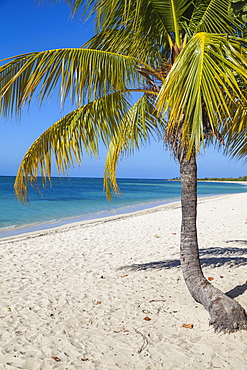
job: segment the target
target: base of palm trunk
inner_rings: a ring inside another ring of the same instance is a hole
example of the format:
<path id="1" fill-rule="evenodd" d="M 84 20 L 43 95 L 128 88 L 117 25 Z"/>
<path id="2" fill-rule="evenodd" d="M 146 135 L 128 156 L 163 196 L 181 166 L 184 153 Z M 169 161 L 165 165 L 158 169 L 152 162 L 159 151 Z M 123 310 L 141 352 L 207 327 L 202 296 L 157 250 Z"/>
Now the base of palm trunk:
<path id="1" fill-rule="evenodd" d="M 204 276 L 202 270 L 194 274 L 190 266 L 189 267 L 181 254 L 181 265 L 185 281 L 189 291 L 196 302 L 202 304 L 208 312 L 210 316 L 210 320 L 209 324 L 211 324 L 216 332 L 231 333 L 240 330 L 247 330 L 247 315 L 243 307 L 236 301 L 211 284 Z"/>
<path id="2" fill-rule="evenodd" d="M 216 332 L 220 332 L 229 333 L 234 332 L 240 330 L 247 330 L 247 316 L 243 307 L 237 302 L 222 293 L 217 299 L 213 301 L 211 305 L 208 309 L 210 316 L 210 323 L 214 328 Z"/>

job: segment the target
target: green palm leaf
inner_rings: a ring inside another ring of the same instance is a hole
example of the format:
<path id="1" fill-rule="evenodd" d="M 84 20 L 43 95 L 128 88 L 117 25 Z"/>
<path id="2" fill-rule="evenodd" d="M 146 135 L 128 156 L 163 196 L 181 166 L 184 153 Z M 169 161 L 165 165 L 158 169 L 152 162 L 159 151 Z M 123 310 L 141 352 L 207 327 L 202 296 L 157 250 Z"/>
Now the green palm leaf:
<path id="1" fill-rule="evenodd" d="M 233 121 L 237 110 L 242 111 L 246 109 L 247 101 L 246 96 L 241 90 L 238 80 L 238 76 L 241 76 L 245 86 L 247 82 L 247 64 L 246 51 L 242 50 L 240 42 L 237 39 L 215 34 L 199 33 L 192 38 L 183 51 L 178 57 L 168 77 L 162 87 L 158 100 L 158 107 L 160 111 L 168 112 L 169 116 L 167 129 L 170 134 L 178 134 L 181 130 L 183 144 L 188 144 L 190 148 L 190 154 L 195 144 L 198 151 L 205 138 L 202 112 L 205 108 L 208 118 L 208 124 L 212 134 L 216 135 L 227 119 Z"/>
<path id="2" fill-rule="evenodd" d="M 227 0 L 204 0 L 202 1 L 196 1 L 195 8 L 192 16 L 189 23 L 189 28 L 191 33 L 203 32 L 216 33 L 224 33 L 233 34 L 240 25 L 237 21 L 234 21 L 229 12 L 231 1 Z"/>
<path id="3" fill-rule="evenodd" d="M 158 14 L 169 34 L 174 33 L 175 35 L 175 40 L 178 47 L 180 47 L 181 41 L 180 37 L 181 27 L 181 22 L 183 19 L 184 15 L 189 7 L 194 1 L 188 0 L 173 0 L 165 1 L 155 0 L 151 0 L 152 7 Z"/>
<path id="4" fill-rule="evenodd" d="M 58 87 L 61 103 L 69 96 L 72 102 L 79 106 L 89 102 L 116 90 L 124 90 L 129 86 L 140 80 L 140 76 L 137 72 L 135 66 L 141 63 L 134 58 L 113 53 L 102 51 L 78 48 L 80 49 L 68 49 L 50 50 L 42 52 L 31 53 L 9 58 L 9 62 L 0 68 L 0 81 L 1 113 L 6 114 L 11 113 L 15 110 L 19 110 L 22 105 L 30 102 L 33 97 L 34 92 L 38 89 L 38 96 L 41 102 L 46 98 Z"/>
<path id="5" fill-rule="evenodd" d="M 117 30 L 130 29 L 132 34 L 132 37 L 143 35 L 141 36 L 157 41 L 157 35 L 159 35 L 160 46 L 161 45 L 169 41 L 169 48 L 171 48 L 173 41 L 176 41 L 177 45 L 180 46 L 181 40 L 180 41 L 181 22 L 187 10 L 193 2 L 190 0 L 149 0 L 138 0 L 132 1 L 120 0 L 90 1 L 79 0 L 70 2 L 74 9 L 74 13 L 79 11 L 80 6 L 87 4 L 91 11 L 90 15 L 96 14 L 97 20 L 96 31 L 104 31 L 113 29 Z"/>
<path id="6" fill-rule="evenodd" d="M 232 132 L 232 130 L 228 130 L 231 132 L 225 132 L 223 133 L 224 141 L 224 153 L 233 157 L 243 160 L 247 163 L 247 155 L 246 157 L 247 149 L 247 129 L 245 129 L 239 132 Z"/>
<path id="7" fill-rule="evenodd" d="M 74 165 L 74 159 L 79 165 L 82 159 L 83 149 L 90 155 L 98 157 L 98 147 L 99 141 L 103 141 L 107 145 L 117 128 L 120 121 L 129 109 L 129 105 L 123 93 L 118 92 L 106 96 L 81 107 L 70 113 L 54 124 L 39 137 L 32 145 L 29 149 L 21 162 L 15 183 L 15 190 L 17 198 L 22 201 L 27 200 L 27 191 L 29 180 L 32 184 L 36 184 L 38 175 L 42 176 L 44 185 L 47 179 L 51 180 L 51 166 L 53 155 L 54 155 L 57 169 L 59 174 L 62 173 L 67 174 L 68 169 Z"/>
<path id="8" fill-rule="evenodd" d="M 232 120 L 227 119 L 221 133 L 222 137 L 222 141 L 225 155 L 226 154 L 239 159 L 247 161 L 247 155 L 246 157 L 247 149 L 247 106 L 238 105 L 238 107 L 234 104 L 229 104 L 231 112 Z M 246 94 L 246 89 L 242 91 Z"/>
<path id="9" fill-rule="evenodd" d="M 118 53 L 131 56 L 140 60 L 154 67 L 163 64 L 163 57 L 166 53 L 166 50 L 168 46 L 167 38 L 166 34 L 162 34 L 159 39 L 152 39 L 151 35 L 145 37 L 125 27 L 124 29 L 118 29 L 108 28 L 101 32 L 97 34 L 91 39 L 82 46 L 87 47 L 91 49 L 97 49 L 109 51 L 114 52 L 118 51 Z"/>
<path id="10" fill-rule="evenodd" d="M 163 140 L 163 134 L 165 127 L 165 121 L 160 117 L 158 117 L 154 106 L 150 101 L 147 95 L 143 95 L 129 110 L 123 118 L 113 136 L 109 145 L 106 160 L 104 179 L 104 186 L 106 190 L 107 199 L 111 199 L 111 189 L 117 194 L 119 191 L 116 180 L 116 176 L 117 164 L 121 155 L 126 155 L 133 154 L 135 150 L 139 150 L 143 146 L 147 145 L 151 137 L 158 138 Z"/>

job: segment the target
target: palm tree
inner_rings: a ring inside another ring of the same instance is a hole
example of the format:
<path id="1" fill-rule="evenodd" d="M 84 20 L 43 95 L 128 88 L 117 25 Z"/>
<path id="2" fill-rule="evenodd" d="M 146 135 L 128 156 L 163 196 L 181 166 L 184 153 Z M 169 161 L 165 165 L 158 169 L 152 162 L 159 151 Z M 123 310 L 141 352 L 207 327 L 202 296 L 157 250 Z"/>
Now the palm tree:
<path id="1" fill-rule="evenodd" d="M 153 136 L 162 136 L 180 165 L 182 188 L 181 264 L 185 281 L 193 298 L 208 310 L 211 324 L 218 331 L 230 332 L 247 328 L 247 319 L 244 309 L 235 301 L 213 286 L 203 275 L 199 258 L 196 223 L 197 201 L 197 177 L 196 154 L 210 144 L 224 147 L 229 154 L 242 158 L 247 152 L 246 136 L 247 130 L 246 110 L 247 104 L 246 88 L 247 84 L 247 52 L 245 40 L 241 38 L 243 27 L 233 13 L 230 0 L 86 0 L 67 0 L 76 13 L 83 4 L 88 16 L 95 16 L 97 34 L 81 48 L 54 50 L 24 54 L 6 60 L 6 64 L 0 67 L 1 110 L 2 114 L 20 113 L 22 106 L 28 105 L 36 92 L 41 102 L 58 87 L 62 105 L 68 96 L 77 108 L 57 122 L 39 137 L 28 150 L 20 165 L 15 183 L 16 196 L 23 201 L 28 197 L 27 191 L 29 182 L 35 184 L 40 173 L 44 182 L 51 177 L 51 161 L 54 154 L 58 170 L 65 173 L 75 160 L 80 164 L 83 147 L 88 154 L 97 156 L 100 140 L 108 147 L 104 180 L 107 196 L 111 197 L 111 190 L 117 192 L 116 172 L 118 160 L 122 154 L 132 153 Z M 134 91 L 142 95 L 136 101 L 131 98 Z"/>

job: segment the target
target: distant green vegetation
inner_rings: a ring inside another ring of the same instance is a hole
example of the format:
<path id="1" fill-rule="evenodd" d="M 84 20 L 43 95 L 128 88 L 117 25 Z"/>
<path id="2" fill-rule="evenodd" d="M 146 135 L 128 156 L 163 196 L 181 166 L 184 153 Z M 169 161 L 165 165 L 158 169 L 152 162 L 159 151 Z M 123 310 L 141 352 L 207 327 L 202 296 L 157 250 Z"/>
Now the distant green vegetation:
<path id="1" fill-rule="evenodd" d="M 229 177 L 231 178 L 207 178 L 209 177 L 202 178 L 198 178 L 198 181 L 246 181 L 247 183 L 247 174 L 246 176 L 235 178 Z M 168 180 L 171 181 L 180 181 L 180 177 L 175 177 L 175 178 Z"/>
<path id="2" fill-rule="evenodd" d="M 247 181 L 247 174 L 246 176 L 235 178 L 229 177 L 231 178 L 206 178 L 208 177 L 198 179 L 198 181 Z"/>

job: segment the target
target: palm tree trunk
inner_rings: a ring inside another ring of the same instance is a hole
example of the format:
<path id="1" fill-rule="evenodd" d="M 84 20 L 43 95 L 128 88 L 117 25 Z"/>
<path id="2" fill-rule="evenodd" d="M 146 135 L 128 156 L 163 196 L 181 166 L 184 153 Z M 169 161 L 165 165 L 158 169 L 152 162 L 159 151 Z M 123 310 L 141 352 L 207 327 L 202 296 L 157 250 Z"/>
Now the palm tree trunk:
<path id="1" fill-rule="evenodd" d="M 180 169 L 182 188 L 181 205 L 182 203 L 182 218 L 180 248 L 180 259 L 184 278 L 187 286 L 192 296 L 197 302 L 202 304 L 209 313 L 210 317 L 210 324 L 212 324 L 216 331 L 231 332 L 242 329 L 247 329 L 247 316 L 243 308 L 235 301 L 213 286 L 204 276 L 200 265 L 197 237 L 196 216 L 197 218 L 197 171 L 196 158 L 195 153 L 191 155 L 190 159 L 186 158 L 186 149 L 180 159 Z"/>

